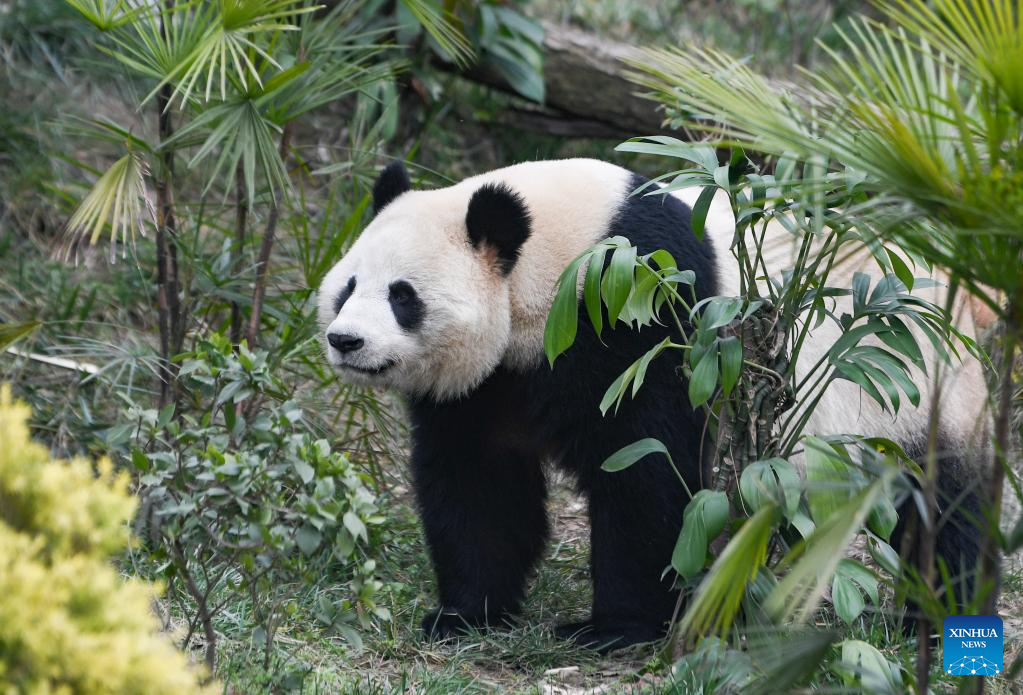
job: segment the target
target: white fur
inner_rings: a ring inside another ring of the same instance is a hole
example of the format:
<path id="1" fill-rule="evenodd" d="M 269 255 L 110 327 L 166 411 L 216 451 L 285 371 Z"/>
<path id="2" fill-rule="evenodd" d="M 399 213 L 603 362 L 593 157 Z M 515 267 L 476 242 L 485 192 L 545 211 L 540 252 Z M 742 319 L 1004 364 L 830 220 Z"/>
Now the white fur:
<path id="1" fill-rule="evenodd" d="M 328 274 L 320 290 L 319 319 L 326 332 L 351 333 L 366 340 L 364 348 L 345 357 L 327 346 L 328 358 L 346 381 L 446 399 L 467 394 L 501 363 L 513 369 L 528 369 L 542 361 L 542 333 L 558 276 L 573 258 L 602 237 L 630 191 L 630 171 L 596 160 L 574 159 L 525 163 L 479 175 L 444 189 L 406 192 L 387 206 Z M 928 376 L 914 370 L 915 381 L 921 392 L 921 406 L 915 409 L 906 399 L 895 421 L 850 381 L 831 382 L 808 424 L 806 432 L 881 434 L 904 441 L 925 432 L 937 363 L 926 339 L 919 340 L 928 359 Z M 465 217 L 470 197 L 484 182 L 503 182 L 524 198 L 532 220 L 532 231 L 510 276 L 502 276 L 486 251 L 473 249 L 466 238 Z M 985 430 L 986 390 L 980 365 L 969 357 L 944 368 L 941 426 L 944 434 L 965 445 Z M 711 204 L 705 232 L 717 255 L 719 293 L 732 296 L 739 293 L 738 269 L 730 250 L 735 224 L 726 196 L 719 194 Z M 388 285 L 401 278 L 411 283 L 426 306 L 425 320 L 418 331 L 409 333 L 397 325 L 388 303 Z M 837 339 L 840 329 L 831 321 L 814 330 L 797 362 L 797 375 L 802 375 Z M 779 224 L 766 258 L 772 276 L 793 265 L 793 239 Z M 865 254 L 842 263 L 831 283 L 850 280 L 855 269 L 879 277 L 876 267 Z M 336 317 L 333 311 L 334 300 L 353 274 L 358 279 L 355 292 Z M 374 368 L 393 360 L 395 366 L 379 376 L 352 371 L 347 365 Z M 970 311 L 958 311 L 957 320 L 965 334 L 977 334 Z M 675 192 L 686 204 L 694 205 L 699 187 Z M 928 290 L 930 300 L 943 305 L 944 287 Z M 837 307 L 839 314 L 851 300 L 841 299 Z"/>
<path id="2" fill-rule="evenodd" d="M 628 192 L 630 172 L 597 160 L 575 159 L 524 163 L 473 177 L 447 188 L 405 193 L 386 206 L 324 280 L 319 294 L 319 318 L 325 332 L 354 334 L 367 342 L 362 349 L 345 357 L 326 345 L 328 360 L 352 383 L 391 387 L 406 393 L 451 398 L 468 393 L 503 361 L 511 368 L 527 368 L 542 361 L 542 335 L 557 278 L 572 259 L 603 236 Z M 532 220 L 532 230 L 509 277 L 502 276 L 483 250 L 474 250 L 468 242 L 465 219 L 470 197 L 483 183 L 502 182 L 524 198 Z M 397 326 L 387 300 L 388 285 L 401 278 L 410 282 L 426 305 L 425 321 L 418 331 L 410 334 Z M 357 278 L 356 290 L 337 316 L 333 311 L 334 300 L 353 275 Z M 346 368 L 346 364 L 370 369 L 391 361 L 397 365 L 380 375 L 369 375 Z"/>
<path id="3" fill-rule="evenodd" d="M 940 428 L 943 435 L 960 447 L 979 446 L 986 436 L 988 426 L 987 391 L 981 364 L 968 355 L 947 365 L 940 361 L 925 336 L 914 330 L 928 368 L 927 375 L 913 366 L 912 377 L 921 394 L 919 407 L 914 407 L 905 397 L 896 418 L 884 411 L 852 381 L 840 380 L 829 383 L 805 428 L 807 434 L 824 435 L 842 433 L 884 436 L 906 443 L 928 432 L 928 417 L 934 394 L 936 370 L 941 374 Z M 706 235 L 714 247 L 719 269 L 719 294 L 739 295 L 739 272 L 730 249 L 734 234 L 734 218 L 726 195 L 720 191 L 712 201 L 706 224 Z M 793 267 L 798 239 L 777 223 L 771 223 L 763 255 L 770 274 L 776 276 Z M 812 330 L 796 360 L 797 383 L 838 339 L 842 331 L 832 320 L 826 320 L 821 326 Z M 854 272 L 862 272 L 871 276 L 871 288 L 882 275 L 866 248 L 845 258 L 830 274 L 829 285 L 850 288 Z M 959 300 L 955 310 L 956 326 L 968 336 L 975 337 L 983 326 L 978 325 L 976 307 L 965 300 Z M 938 283 L 934 288 L 916 291 L 917 295 L 943 307 L 947 298 L 947 278 L 938 272 L 929 276 Z M 674 193 L 685 202 L 692 206 L 701 192 L 701 188 L 689 188 Z M 847 297 L 836 300 L 835 314 L 851 313 L 852 299 Z M 870 337 L 863 344 L 882 344 Z"/>

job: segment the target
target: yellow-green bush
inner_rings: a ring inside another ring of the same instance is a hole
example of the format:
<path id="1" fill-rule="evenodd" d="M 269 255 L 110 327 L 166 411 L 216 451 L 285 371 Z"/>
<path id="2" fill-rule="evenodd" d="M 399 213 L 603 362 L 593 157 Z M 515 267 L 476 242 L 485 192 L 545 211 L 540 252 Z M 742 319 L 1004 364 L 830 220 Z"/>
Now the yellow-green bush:
<path id="1" fill-rule="evenodd" d="M 128 540 L 127 522 L 134 511 L 134 499 L 127 493 L 128 478 L 113 474 L 109 461 L 100 461 L 98 478 L 86 460 L 52 461 L 46 448 L 30 441 L 27 425 L 28 408 L 12 403 L 8 388 L 0 390 L 0 693 L 169 694 L 207 692 L 197 682 L 201 674 L 189 667 L 187 660 L 159 631 L 150 607 L 155 589 L 144 582 L 122 580 L 109 561 L 111 554 L 123 550 Z"/>

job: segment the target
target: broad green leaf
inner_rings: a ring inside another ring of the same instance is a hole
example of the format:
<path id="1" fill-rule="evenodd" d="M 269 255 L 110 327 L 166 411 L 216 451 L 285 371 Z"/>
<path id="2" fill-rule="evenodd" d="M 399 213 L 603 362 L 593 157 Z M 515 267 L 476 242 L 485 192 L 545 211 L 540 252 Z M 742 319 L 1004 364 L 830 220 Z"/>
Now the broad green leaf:
<path id="1" fill-rule="evenodd" d="M 578 314 L 577 274 L 580 266 L 588 254 L 583 254 L 577 258 L 567 267 L 558 280 L 558 285 L 554 300 L 545 325 L 544 338 L 544 350 L 551 367 L 553 368 L 555 360 L 573 344 L 577 333 Z"/>
<path id="2" fill-rule="evenodd" d="M 712 202 L 719 188 L 713 186 L 706 186 L 701 192 L 692 208 L 691 221 L 692 230 L 698 239 L 702 239 L 704 235 L 706 221 Z"/>
<path id="3" fill-rule="evenodd" d="M 870 536 L 868 539 L 867 547 L 872 559 L 883 569 L 891 575 L 895 577 L 899 576 L 901 572 L 901 560 L 897 552 L 886 542 L 878 538 Z"/>
<path id="4" fill-rule="evenodd" d="M 850 472 L 848 463 L 842 460 L 828 443 L 815 437 L 805 437 L 804 441 L 805 455 L 805 472 L 807 483 L 807 498 L 811 516 L 818 527 L 847 502 L 853 492 L 850 480 Z"/>
<path id="5" fill-rule="evenodd" d="M 597 335 L 601 335 L 603 326 L 600 290 L 601 280 L 606 252 L 602 247 L 593 251 L 586 269 L 583 292 L 584 302 L 589 319 Z"/>
<path id="6" fill-rule="evenodd" d="M 815 611 L 838 564 L 844 557 L 847 547 L 857 532 L 862 528 L 864 520 L 880 494 L 886 489 L 894 473 L 887 470 L 883 476 L 825 518 L 808 539 L 796 545 L 783 559 L 781 565 L 790 567 L 789 571 L 773 590 L 764 603 L 764 608 L 775 620 L 803 622 Z"/>
<path id="7" fill-rule="evenodd" d="M 296 534 L 296 541 L 303 554 L 309 555 L 316 551 L 320 544 L 322 539 L 321 532 L 309 525 L 305 524 L 299 528 Z"/>
<path id="8" fill-rule="evenodd" d="M 607 458 L 601 466 L 602 470 L 609 472 L 616 472 L 626 469 L 641 459 L 648 455 L 657 453 L 662 454 L 671 462 L 671 457 L 665 446 L 658 440 L 651 438 L 645 438 L 624 447 Z"/>
<path id="9" fill-rule="evenodd" d="M 787 519 L 793 519 L 798 512 L 802 485 L 798 472 L 788 461 L 780 458 L 772 458 L 755 462 L 746 467 L 741 474 L 739 486 L 742 499 L 749 511 L 754 512 L 768 502 L 776 504 L 782 509 Z"/>
<path id="10" fill-rule="evenodd" d="M 703 516 L 686 514 L 685 520 L 676 542 L 671 559 L 671 564 L 677 573 L 684 578 L 689 579 L 701 571 L 706 561 L 708 542 L 708 535 Z"/>
<path id="11" fill-rule="evenodd" d="M 909 290 L 913 289 L 914 278 L 911 270 L 899 254 L 892 250 L 886 248 L 885 250 L 893 271 L 898 278 L 903 282 Z"/>
<path id="12" fill-rule="evenodd" d="M 839 562 L 836 568 L 836 575 L 844 576 L 860 587 L 875 606 L 880 605 L 880 597 L 878 589 L 878 579 L 874 572 L 855 559 L 845 558 Z"/>
<path id="13" fill-rule="evenodd" d="M 651 362 L 655 359 L 666 349 L 671 345 L 671 338 L 665 338 L 646 353 L 637 361 L 635 375 L 632 384 L 632 397 L 634 398 L 644 381 L 646 372 Z"/>
<path id="14" fill-rule="evenodd" d="M 730 336 L 720 341 L 721 381 L 722 388 L 726 397 L 730 395 L 737 382 L 742 369 L 743 353 L 742 344 L 736 336 Z"/>
<path id="15" fill-rule="evenodd" d="M 709 543 L 719 536 L 728 521 L 729 505 L 725 492 L 705 489 L 697 492 L 686 506 L 682 525 L 672 556 L 672 567 L 684 578 L 688 579 L 699 573 L 703 568 L 706 561 Z"/>
<path id="16" fill-rule="evenodd" d="M 838 668 L 847 686 L 857 688 L 862 692 L 874 695 L 886 694 L 899 695 L 905 691 L 905 687 L 897 673 L 897 667 L 893 667 L 875 647 L 861 640 L 846 640 L 841 643 L 841 663 Z"/>
<path id="17" fill-rule="evenodd" d="M 832 602 L 836 613 L 847 625 L 851 625 L 861 615 L 865 605 L 862 594 L 853 582 L 840 574 L 836 573 L 832 581 Z"/>
<path id="18" fill-rule="evenodd" d="M 315 475 L 315 471 L 311 465 L 302 459 L 295 459 L 293 462 L 293 466 L 295 470 L 302 482 L 307 484 L 312 481 Z"/>
<path id="19" fill-rule="evenodd" d="M 599 406 L 601 414 L 605 416 L 612 405 L 615 406 L 616 411 L 624 397 L 629 385 L 632 381 L 640 365 L 639 360 L 631 365 L 620 375 L 616 379 L 606 391 Z"/>
<path id="20" fill-rule="evenodd" d="M 722 296 L 711 298 L 706 304 L 702 314 L 699 318 L 699 325 L 701 330 L 713 330 L 724 326 L 731 322 L 738 314 L 742 306 L 742 299 L 738 297 L 727 297 Z"/>
<path id="21" fill-rule="evenodd" d="M 717 355 L 712 353 L 706 353 L 693 370 L 688 387 L 688 394 L 690 402 L 694 408 L 703 405 L 713 394 L 717 386 L 718 376 L 718 362 Z"/>
<path id="22" fill-rule="evenodd" d="M 634 274 L 637 254 L 635 246 L 618 246 L 613 253 L 602 284 L 604 302 L 607 309 L 609 323 L 613 328 L 633 288 Z"/>
<path id="23" fill-rule="evenodd" d="M 368 534 L 366 526 L 360 518 L 352 511 L 346 511 L 342 518 L 343 523 L 346 529 L 351 533 L 353 537 L 362 539 L 364 542 L 368 540 Z"/>
<path id="24" fill-rule="evenodd" d="M 686 634 L 694 638 L 701 638 L 710 633 L 725 634 L 734 620 L 749 583 L 755 579 L 766 561 L 767 549 L 778 508 L 771 505 L 765 505 L 741 526 L 718 557 L 698 587 L 680 623 L 680 629 Z"/>
<path id="25" fill-rule="evenodd" d="M 888 411 L 888 403 L 881 394 L 874 383 L 864 371 L 860 365 L 848 362 L 841 362 L 836 365 L 836 371 L 835 378 L 844 378 L 855 383 L 860 386 L 863 390 L 869 396 L 886 412 Z"/>
<path id="26" fill-rule="evenodd" d="M 886 541 L 889 541 L 898 521 L 898 513 L 889 495 L 884 493 L 871 511 L 867 523 L 869 529 Z"/>

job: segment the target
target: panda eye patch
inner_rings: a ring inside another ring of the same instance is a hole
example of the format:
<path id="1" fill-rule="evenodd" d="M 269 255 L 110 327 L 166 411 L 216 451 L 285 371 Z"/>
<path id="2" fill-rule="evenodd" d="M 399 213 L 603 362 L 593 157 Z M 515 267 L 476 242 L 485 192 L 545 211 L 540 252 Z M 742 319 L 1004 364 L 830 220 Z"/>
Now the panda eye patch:
<path id="1" fill-rule="evenodd" d="M 417 329 L 422 323 L 425 313 L 425 305 L 419 297 L 411 284 L 404 280 L 400 280 L 390 284 L 388 298 L 396 321 L 403 329 L 411 331 Z"/>
<path id="2" fill-rule="evenodd" d="M 356 285 L 356 280 L 355 276 L 351 276 L 344 288 L 340 292 L 336 298 L 334 304 L 334 309 L 335 315 L 339 314 L 341 309 L 354 292 Z"/>
<path id="3" fill-rule="evenodd" d="M 392 302 L 399 304 L 406 304 L 410 301 L 415 298 L 415 291 L 407 281 L 398 281 L 389 285 L 389 297 Z"/>

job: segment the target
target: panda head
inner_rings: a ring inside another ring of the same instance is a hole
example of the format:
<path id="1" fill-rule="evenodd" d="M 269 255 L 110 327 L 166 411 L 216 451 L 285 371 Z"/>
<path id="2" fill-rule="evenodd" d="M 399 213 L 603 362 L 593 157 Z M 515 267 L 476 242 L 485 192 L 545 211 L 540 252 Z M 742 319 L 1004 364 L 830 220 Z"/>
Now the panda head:
<path id="1" fill-rule="evenodd" d="M 345 382 L 393 388 L 410 395 L 450 399 L 468 393 L 496 368 L 508 347 L 511 328 L 509 277 L 530 231 L 530 216 L 523 199 L 503 183 L 474 183 L 471 179 L 450 188 L 412 192 L 408 174 L 399 161 L 384 169 L 373 190 L 375 218 L 341 260 L 327 274 L 318 292 L 319 312 L 327 358 Z"/>

